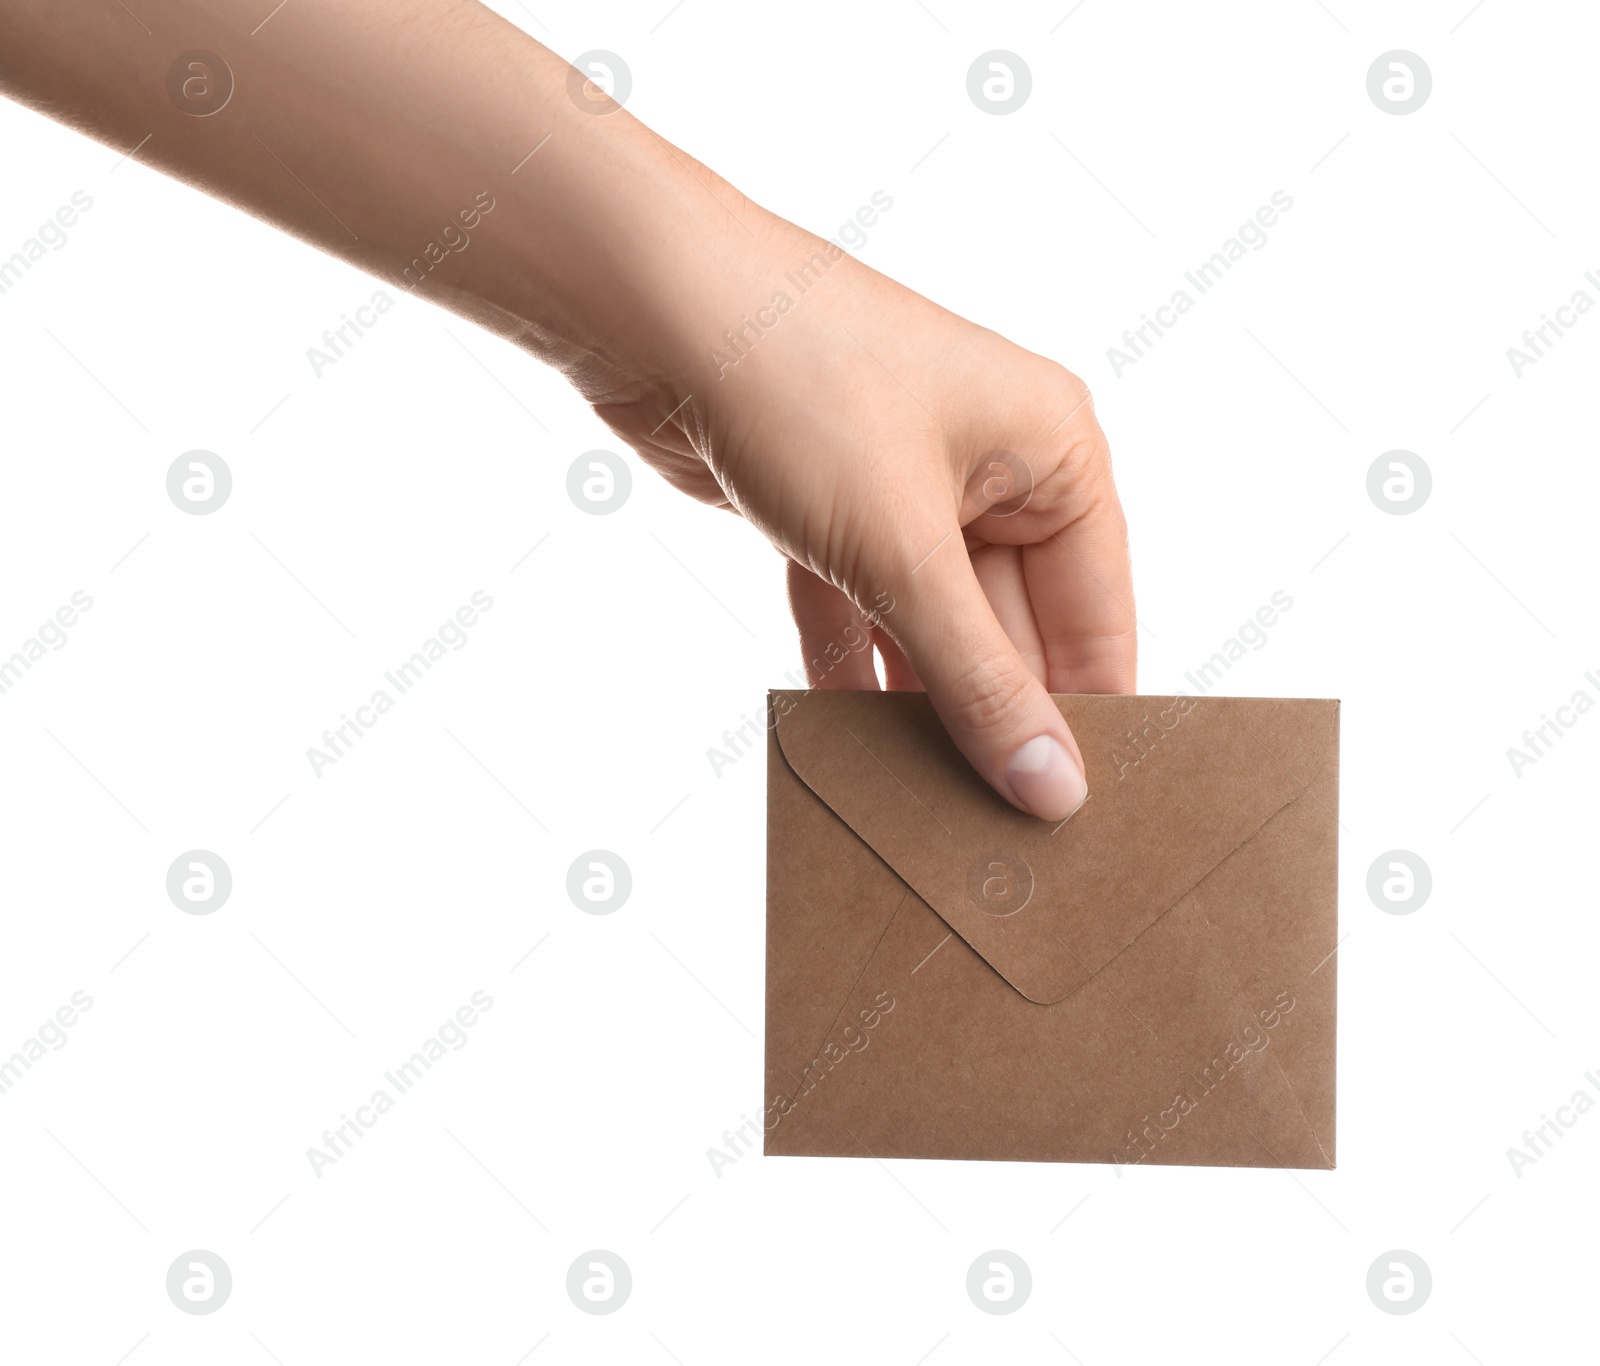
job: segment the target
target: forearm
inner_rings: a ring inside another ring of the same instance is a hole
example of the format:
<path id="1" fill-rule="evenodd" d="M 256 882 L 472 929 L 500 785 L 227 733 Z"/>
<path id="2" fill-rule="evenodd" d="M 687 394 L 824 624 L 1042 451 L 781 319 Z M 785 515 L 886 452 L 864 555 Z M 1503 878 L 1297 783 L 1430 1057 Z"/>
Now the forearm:
<path id="1" fill-rule="evenodd" d="M 1059 823 L 1086 795 L 1082 755 L 1048 691 L 1131 690 L 1136 642 L 1124 527 L 1105 444 L 1082 382 L 1065 370 L 951 314 L 755 205 L 611 104 L 589 99 L 578 73 L 473 0 L 264 0 L 0 0 L 0 89 L 404 288 L 465 314 L 563 369 L 615 433 L 684 493 L 740 511 L 790 559 L 795 611 L 818 684 L 871 690 L 878 678 L 864 653 L 835 657 L 843 632 L 872 628 L 893 687 L 925 686 L 956 742 L 994 789 L 1025 811 Z"/>
<path id="2" fill-rule="evenodd" d="M 662 378 L 696 349 L 693 300 L 717 287 L 739 245 L 772 221 L 620 109 L 581 100 L 566 63 L 473 0 L 348 0 L 322 5 L 290 3 L 261 23 L 271 4 L 241 5 L 235 0 L 9 1 L 0 42 L 0 88 L 14 98 L 231 203 L 397 286 L 468 316 L 563 369 L 590 399 L 622 394 L 641 377 Z M 191 70 L 178 57 L 197 50 L 222 59 Z"/>

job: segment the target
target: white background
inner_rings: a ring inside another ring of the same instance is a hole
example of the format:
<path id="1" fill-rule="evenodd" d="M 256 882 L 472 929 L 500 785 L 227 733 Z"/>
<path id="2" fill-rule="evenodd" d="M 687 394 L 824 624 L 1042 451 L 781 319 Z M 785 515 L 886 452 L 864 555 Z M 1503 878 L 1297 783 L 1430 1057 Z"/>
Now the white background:
<path id="1" fill-rule="evenodd" d="M 631 109 L 775 210 L 827 235 L 880 189 L 895 200 L 859 253 L 869 264 L 1080 372 L 1095 389 L 1132 531 L 1145 693 L 1172 692 L 1280 588 L 1295 605 L 1226 679 L 1230 693 L 1343 698 L 1339 1170 L 1328 1173 L 743 1158 L 715 1175 L 706 1151 L 761 1104 L 764 757 L 713 773 L 706 751 L 800 666 L 775 555 L 747 526 L 676 496 L 642 465 L 619 513 L 585 516 L 564 491 L 574 456 L 616 442 L 556 377 L 511 348 L 409 297 L 319 379 L 305 355 L 376 283 L 19 107 L 0 105 L 0 254 L 10 254 L 79 189 L 95 206 L 0 302 L 2 655 L 82 589 L 95 605 L 0 702 L 5 844 L 0 1056 L 82 989 L 95 1004 L 0 1102 L 5 1357 L 58 1362 L 623 1361 L 1119 1362 L 1198 1359 L 1511 1364 L 1592 1343 L 1595 1114 L 1517 1177 L 1506 1150 L 1581 1087 L 1597 1096 L 1592 780 L 1600 723 L 1593 712 L 1519 778 L 1505 751 L 1600 669 L 1594 618 L 1594 314 L 1518 379 L 1505 351 L 1600 268 L 1600 205 L 1592 175 L 1600 21 L 1582 6 L 1438 3 L 1054 4 L 733 5 L 532 2 L 503 12 L 564 55 L 609 48 L 632 67 Z M 304 752 L 480 588 L 494 609 L 343 761 L 314 777 Z M 495 1004 L 425 1081 L 319 1179 L 305 1153 L 478 989 Z M 1280 189 L 1295 203 L 1248 258 L 1120 379 L 1105 352 Z M 968 1264 L 987 1248 L 1011 1249 L 1032 1267 L 1033 1298 L 1010 1317 L 981 1315 L 964 1293 Z M 210 1317 L 179 1314 L 163 1291 L 168 1264 L 191 1247 L 216 1251 L 233 1270 L 232 1298 Z M 588 1248 L 613 1249 L 633 1270 L 632 1298 L 610 1317 L 580 1315 L 565 1294 L 567 1266 Z M 224 456 L 235 488 L 219 513 L 184 516 L 164 491 L 173 458 L 197 446 Z M 621 912 L 580 915 L 564 892 L 568 864 L 594 847 L 617 851 L 635 879 Z M 222 855 L 235 888 L 214 915 L 180 915 L 164 891 L 168 864 L 195 847 Z M 1415 1315 L 1380 1314 L 1364 1290 L 1368 1265 L 1394 1247 L 1426 1259 L 1435 1288 Z M 1395 847 L 1425 859 L 1435 888 L 1417 914 L 1383 915 L 1364 892 L 1368 865 Z M 1029 103 L 999 118 L 968 101 L 967 66 L 995 47 L 1020 53 L 1034 74 Z M 1389 516 L 1366 495 L 1367 467 L 1394 447 L 1422 455 L 1435 486 L 1419 513 Z M 1397 118 L 1368 99 L 1367 67 L 1396 47 L 1422 55 L 1435 81 L 1425 107 Z"/>

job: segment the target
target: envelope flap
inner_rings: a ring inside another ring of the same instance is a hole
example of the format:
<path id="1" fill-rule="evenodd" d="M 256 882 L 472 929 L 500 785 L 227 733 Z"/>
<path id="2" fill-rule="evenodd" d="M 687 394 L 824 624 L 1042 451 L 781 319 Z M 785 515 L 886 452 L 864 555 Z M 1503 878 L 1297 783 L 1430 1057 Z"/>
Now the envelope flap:
<path id="1" fill-rule="evenodd" d="M 777 690 L 769 699 L 779 747 L 799 778 L 1012 986 L 1041 1005 L 1062 1000 L 1100 970 L 1305 788 L 1336 752 L 1338 702 L 1321 700 L 1059 695 L 1054 698 L 1084 753 L 1091 799 L 1068 822 L 1054 827 L 1016 811 L 981 781 L 948 737 L 924 694 Z"/>

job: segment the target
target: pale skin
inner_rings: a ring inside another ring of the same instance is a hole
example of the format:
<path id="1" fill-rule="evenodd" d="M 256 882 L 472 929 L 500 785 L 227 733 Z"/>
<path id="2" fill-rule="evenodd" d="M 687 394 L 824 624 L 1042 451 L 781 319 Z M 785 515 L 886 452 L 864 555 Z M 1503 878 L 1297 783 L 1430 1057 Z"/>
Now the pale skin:
<path id="1" fill-rule="evenodd" d="M 1137 647 L 1126 528 L 1087 387 L 1069 371 L 939 307 L 756 204 L 584 83 L 564 61 L 473 0 L 293 0 L 261 26 L 270 4 L 248 0 L 4 0 L 0 90 L 108 144 L 222 199 L 402 288 L 406 270 L 484 190 L 495 205 L 422 279 L 415 292 L 507 338 L 561 371 L 607 424 L 679 491 L 744 516 L 788 558 L 789 598 L 814 687 L 877 689 L 871 651 L 838 647 L 871 630 L 891 689 L 924 688 L 955 743 L 1003 798 L 1045 820 L 1064 820 L 1088 795 L 1079 749 L 1049 692 L 1132 692 Z M 235 80 L 229 104 L 209 117 L 187 112 L 168 94 L 169 67 L 194 50 L 221 55 Z M 745 328 L 780 290 L 796 300 L 775 327 Z M 823 252 L 804 296 L 784 281 Z"/>

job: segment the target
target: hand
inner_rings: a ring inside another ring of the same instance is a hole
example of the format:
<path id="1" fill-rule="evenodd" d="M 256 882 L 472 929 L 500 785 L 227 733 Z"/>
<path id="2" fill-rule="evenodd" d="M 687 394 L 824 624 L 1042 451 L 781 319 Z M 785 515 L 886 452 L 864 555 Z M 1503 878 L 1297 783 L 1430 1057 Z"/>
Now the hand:
<path id="1" fill-rule="evenodd" d="M 144 0 L 140 23 L 162 41 L 129 43 L 126 9 L 13 0 L 0 67 L 1 90 L 287 229 L 396 285 L 459 312 L 561 368 L 609 424 L 682 490 L 739 511 L 791 558 L 790 592 L 812 682 L 821 687 L 875 687 L 869 651 L 856 651 L 830 669 L 831 644 L 870 629 L 891 687 L 925 687 L 952 736 L 980 773 L 1015 805 L 1052 821 L 1071 814 L 1087 794 L 1077 746 L 1046 691 L 1131 691 L 1134 682 L 1135 628 L 1124 529 L 1104 442 L 1083 385 L 1065 370 L 941 309 L 760 208 L 632 118 L 550 52 L 473 0 L 344 0 L 338 5 L 288 7 L 259 46 L 227 0 Z M 168 89 L 172 53 L 189 47 L 232 51 L 251 92 L 227 120 L 196 119 Z M 337 205 L 304 190 L 322 185 Z"/>
<path id="2" fill-rule="evenodd" d="M 709 503 L 727 505 L 758 527 L 789 559 L 789 596 L 813 687 L 877 689 L 871 650 L 857 647 L 868 632 L 882 654 L 889 688 L 924 688 L 952 737 L 980 774 L 1014 805 L 1050 821 L 1069 817 L 1088 796 L 1081 753 L 1048 692 L 1126 692 L 1134 688 L 1136 639 L 1125 523 L 1112 481 L 1108 449 L 1084 384 L 1066 370 L 948 312 L 809 235 L 742 202 L 733 213 L 756 232 L 720 270 L 729 286 L 680 303 L 687 320 L 672 377 L 635 386 L 620 399 L 599 396 L 596 412 L 674 485 Z M 725 336 L 754 318 L 732 346 Z"/>

